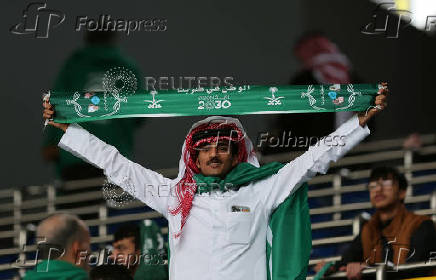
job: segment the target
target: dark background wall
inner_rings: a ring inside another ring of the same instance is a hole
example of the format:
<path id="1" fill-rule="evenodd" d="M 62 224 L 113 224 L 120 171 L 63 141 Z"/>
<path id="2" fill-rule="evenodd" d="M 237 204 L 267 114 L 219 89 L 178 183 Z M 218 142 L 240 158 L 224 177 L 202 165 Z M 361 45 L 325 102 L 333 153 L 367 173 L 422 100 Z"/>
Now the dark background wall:
<path id="1" fill-rule="evenodd" d="M 66 13 L 66 22 L 51 31 L 48 39 L 38 39 L 10 34 L 9 28 L 21 20 L 23 10 L 30 1 L 3 1 L 0 20 L 1 56 L 0 82 L 2 86 L 2 120 L 0 188 L 48 183 L 52 177 L 51 168 L 41 160 L 40 151 L 42 136 L 41 95 L 44 90 L 50 89 L 62 64 L 74 49 L 82 45 L 83 33 L 74 31 L 75 18 L 81 14 L 96 18 L 101 14 L 109 14 L 114 18 L 139 19 L 153 17 L 167 19 L 168 31 L 158 33 L 136 32 L 128 36 L 121 34 L 120 45 L 126 54 L 135 59 L 145 76 L 232 76 L 238 84 L 285 84 L 297 70 L 299 66 L 292 54 L 291 49 L 297 37 L 305 31 L 313 29 L 321 30 L 331 37 L 349 57 L 363 82 L 389 81 L 392 94 L 389 108 L 375 123 L 373 139 L 403 136 L 415 131 L 426 133 L 434 132 L 435 113 L 433 107 L 436 101 L 433 85 L 434 78 L 433 63 L 436 59 L 435 48 L 435 37 L 430 37 L 409 27 L 401 31 L 399 39 L 388 39 L 381 36 L 368 36 L 360 33 L 361 27 L 370 21 L 375 6 L 366 0 L 246 1 L 108 1 L 47 1 L 47 7 Z M 182 118 L 161 118 L 148 120 L 136 136 L 135 160 L 150 168 L 174 167 L 178 162 L 183 136 L 197 118 L 186 117 Z M 240 117 L 252 137 L 256 137 L 258 132 L 268 130 L 274 116 L 244 116 Z"/>

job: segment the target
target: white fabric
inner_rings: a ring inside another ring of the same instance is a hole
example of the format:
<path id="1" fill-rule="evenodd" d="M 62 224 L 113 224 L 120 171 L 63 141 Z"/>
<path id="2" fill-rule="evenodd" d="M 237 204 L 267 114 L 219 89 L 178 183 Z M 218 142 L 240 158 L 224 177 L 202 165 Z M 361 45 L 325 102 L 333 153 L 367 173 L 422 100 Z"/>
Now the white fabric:
<path id="1" fill-rule="evenodd" d="M 238 119 L 230 117 L 218 116 L 210 116 L 203 120 L 194 123 L 190 130 L 188 131 L 187 135 L 189 135 L 193 129 L 199 126 L 204 124 L 215 123 L 233 123 L 240 129 L 244 136 L 246 150 L 247 152 L 247 162 L 257 167 L 260 166 L 257 158 L 255 154 L 254 148 L 252 142 L 248 137 L 247 133 Z M 179 162 L 179 169 L 177 178 L 175 180 L 176 183 L 180 181 L 183 177 L 185 173 L 186 168 L 185 163 L 183 158 L 186 148 L 184 141 L 182 148 L 181 155 Z M 176 230 L 181 228 L 181 215 L 179 214 L 172 218 L 174 227 L 170 232 L 170 234 L 174 234 L 178 231 Z M 170 198 L 169 205 L 170 209 L 174 209 L 177 204 L 177 199 L 175 195 Z M 178 239 L 173 239 L 173 245 L 177 246 L 181 238 L 176 238 Z"/>
<path id="2" fill-rule="evenodd" d="M 276 174 L 263 180 L 255 182 L 236 191 L 222 193 L 218 191 L 210 194 L 195 195 L 190 215 L 184 227 L 181 241 L 176 245 L 172 236 L 170 240 L 170 280 L 190 280 L 195 279 L 218 280 L 227 279 L 266 280 L 266 254 L 265 250 L 269 217 L 272 211 L 299 186 L 319 172 L 325 174 L 330 161 L 336 161 L 369 134 L 369 129 L 360 127 L 356 115 L 330 135 L 345 136 L 343 146 L 327 145 L 323 142 L 315 144 L 305 153 L 286 165 Z M 59 146 L 64 149 L 102 169 L 110 181 L 120 186 L 146 204 L 164 215 L 168 220 L 170 233 L 179 230 L 177 217 L 168 214 L 170 190 L 178 181 L 183 173 L 179 170 L 179 178 L 172 180 L 132 162 L 123 156 L 112 146 L 108 145 L 77 125 L 70 125 L 60 141 Z M 232 206 L 240 206 L 249 207 L 250 212 L 231 212 Z M 184 169 L 182 161 L 179 168 Z"/>

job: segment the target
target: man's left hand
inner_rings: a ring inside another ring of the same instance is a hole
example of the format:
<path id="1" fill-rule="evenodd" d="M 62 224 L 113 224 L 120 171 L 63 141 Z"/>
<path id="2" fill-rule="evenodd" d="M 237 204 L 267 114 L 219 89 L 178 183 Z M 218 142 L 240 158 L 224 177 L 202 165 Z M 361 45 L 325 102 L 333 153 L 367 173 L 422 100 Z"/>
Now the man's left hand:
<path id="1" fill-rule="evenodd" d="M 366 112 L 361 112 L 358 114 L 359 122 L 359 123 L 363 128 L 369 120 L 375 115 L 386 108 L 387 106 L 387 94 L 389 91 L 387 87 L 387 83 L 380 83 L 383 87 L 379 89 L 379 93 L 376 97 L 375 102 L 375 108 L 372 108 Z"/>

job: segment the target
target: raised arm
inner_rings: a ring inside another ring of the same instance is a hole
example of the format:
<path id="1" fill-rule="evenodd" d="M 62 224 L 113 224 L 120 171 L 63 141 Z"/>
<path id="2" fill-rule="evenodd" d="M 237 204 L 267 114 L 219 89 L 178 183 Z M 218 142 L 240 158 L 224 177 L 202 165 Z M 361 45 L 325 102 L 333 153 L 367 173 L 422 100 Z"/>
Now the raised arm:
<path id="1" fill-rule="evenodd" d="M 164 177 L 160 174 L 151 170 L 145 168 L 140 165 L 129 160 L 125 157 L 114 147 L 102 141 L 75 123 L 70 125 L 65 124 L 49 123 L 54 126 L 58 127 L 65 131 L 58 145 L 65 150 L 93 165 L 103 170 L 109 181 L 121 187 L 130 194 L 143 202 L 166 217 L 167 215 L 169 192 L 171 186 L 172 180 Z M 53 108 L 45 104 L 44 117 L 51 118 L 54 112 Z"/>
<path id="2" fill-rule="evenodd" d="M 320 140 L 302 155 L 287 164 L 282 168 L 273 176 L 269 179 L 272 186 L 267 188 L 268 193 L 265 197 L 265 204 L 269 209 L 274 209 L 285 200 L 287 196 L 297 189 L 300 185 L 307 181 L 318 173 L 325 173 L 327 170 L 331 161 L 336 161 L 356 145 L 370 133 L 367 126 L 361 127 L 357 116 L 355 116 L 339 127 L 335 132 Z M 341 136 L 344 142 L 332 146 L 332 141 L 326 141 L 326 139 L 336 139 Z"/>
<path id="3" fill-rule="evenodd" d="M 264 203 L 267 208 L 273 210 L 301 185 L 319 173 L 325 174 L 329 167 L 331 161 L 336 161 L 343 156 L 366 137 L 371 133 L 366 124 L 372 117 L 387 106 L 386 101 L 386 95 L 387 89 L 385 88 L 380 91 L 381 94 L 376 97 L 375 105 L 379 107 L 355 115 L 350 119 L 339 127 L 336 131 L 321 139 L 305 153 L 280 169 L 278 173 L 271 177 L 268 182 L 272 186 L 264 189 Z M 337 141 L 337 139 L 343 139 L 343 141 Z"/>

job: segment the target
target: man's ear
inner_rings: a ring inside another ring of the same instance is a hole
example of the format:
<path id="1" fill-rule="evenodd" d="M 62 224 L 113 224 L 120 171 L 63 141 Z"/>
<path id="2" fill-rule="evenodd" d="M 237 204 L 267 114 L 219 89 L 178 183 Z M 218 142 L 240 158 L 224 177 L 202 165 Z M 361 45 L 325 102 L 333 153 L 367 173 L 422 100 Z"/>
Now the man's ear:
<path id="1" fill-rule="evenodd" d="M 76 262 L 78 257 L 79 257 L 80 245 L 79 241 L 73 241 L 71 244 L 71 251 L 76 259 Z"/>
<path id="2" fill-rule="evenodd" d="M 200 164 L 199 157 L 197 157 L 196 160 L 196 164 L 197 168 L 201 169 L 200 168 Z"/>

